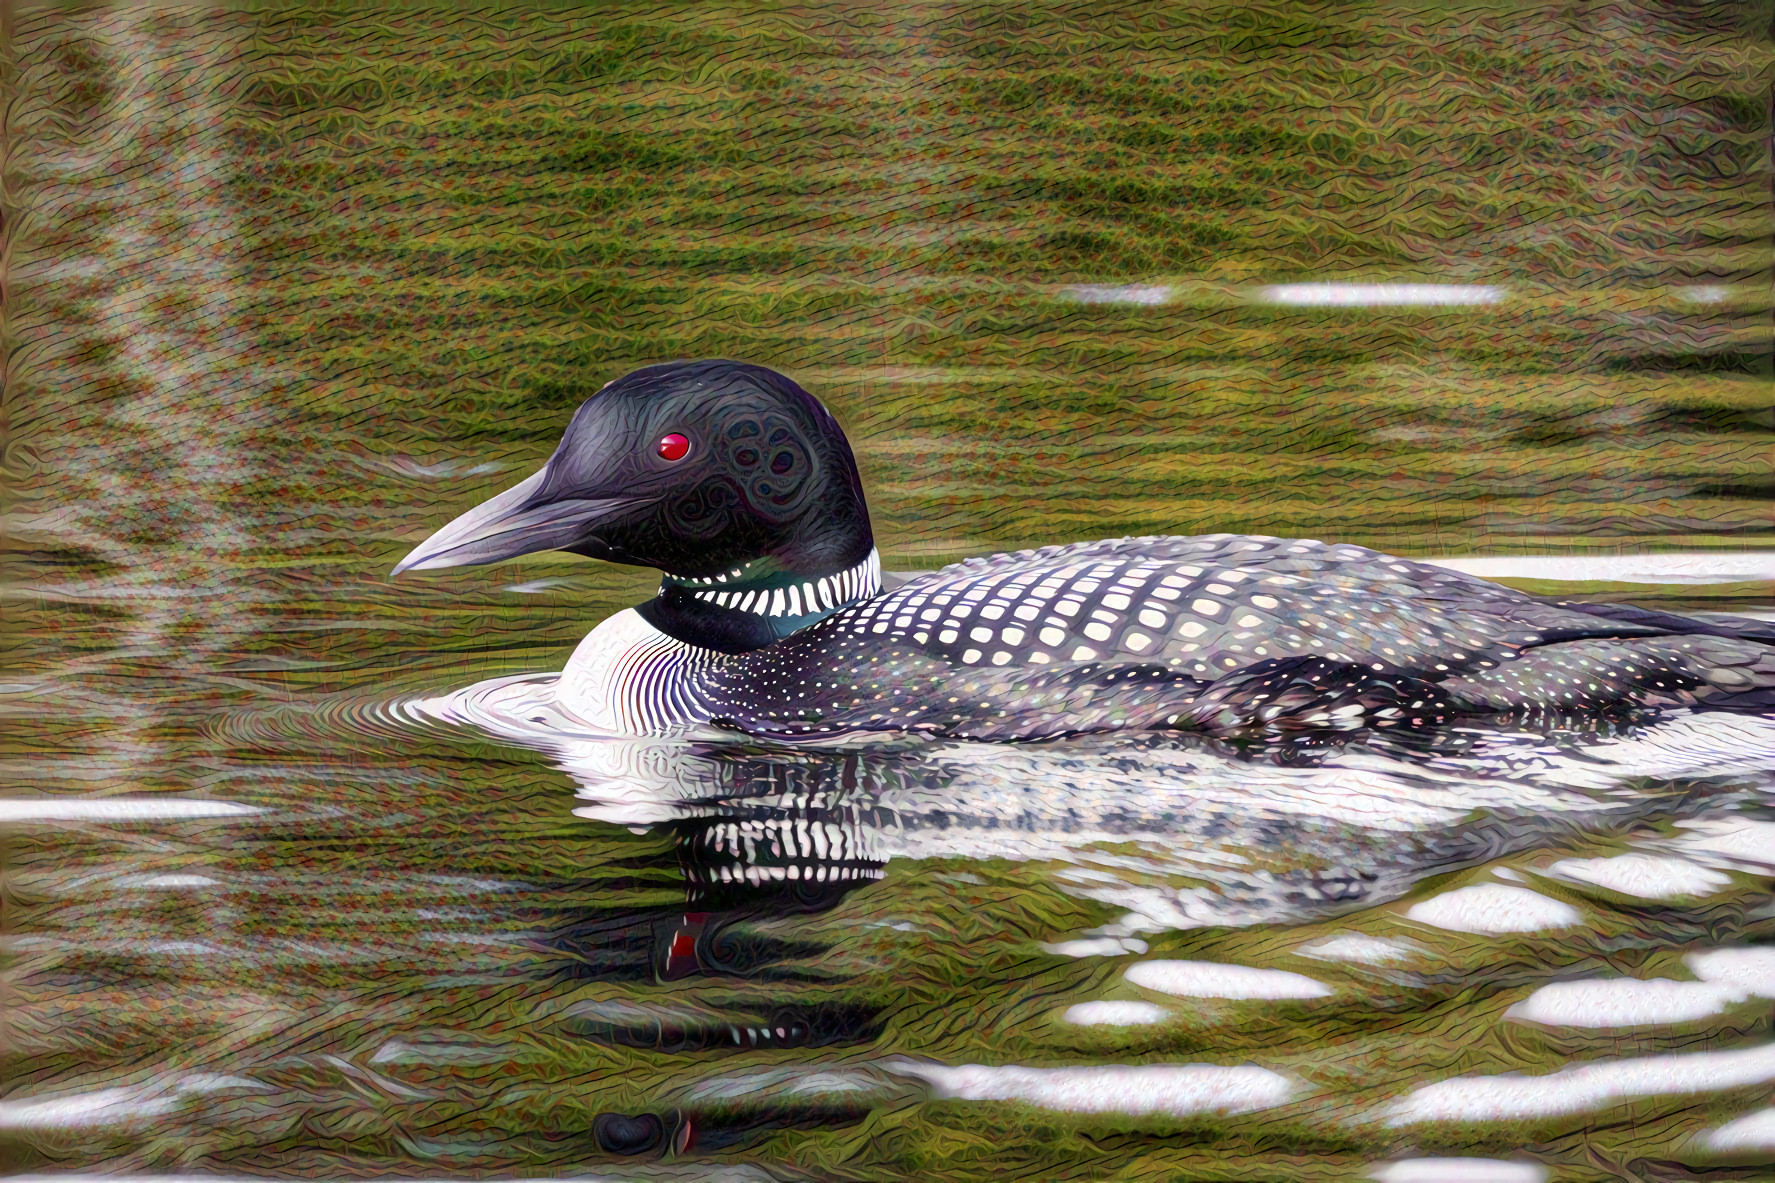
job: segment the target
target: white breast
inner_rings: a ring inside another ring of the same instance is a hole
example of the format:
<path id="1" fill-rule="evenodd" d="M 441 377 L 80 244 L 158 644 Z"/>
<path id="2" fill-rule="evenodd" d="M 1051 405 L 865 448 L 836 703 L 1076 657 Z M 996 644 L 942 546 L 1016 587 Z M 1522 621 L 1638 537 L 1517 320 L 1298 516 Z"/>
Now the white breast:
<path id="1" fill-rule="evenodd" d="M 707 721 L 711 714 L 696 692 L 696 674 L 721 655 L 686 644 L 655 629 L 635 610 L 627 609 L 608 618 L 581 641 L 563 670 L 559 685 L 560 705 L 592 727 L 610 735 L 655 735 L 675 725 Z"/>

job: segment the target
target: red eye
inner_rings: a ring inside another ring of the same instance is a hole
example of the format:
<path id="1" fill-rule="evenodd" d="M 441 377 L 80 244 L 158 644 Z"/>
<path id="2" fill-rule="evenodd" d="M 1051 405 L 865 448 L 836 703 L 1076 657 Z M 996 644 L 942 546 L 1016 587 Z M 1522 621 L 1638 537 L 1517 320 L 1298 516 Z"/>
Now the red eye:
<path id="1" fill-rule="evenodd" d="M 661 438 L 657 444 L 657 451 L 659 456 L 668 461 L 677 461 L 685 457 L 690 449 L 690 441 L 686 436 L 676 433 L 669 433 Z"/>

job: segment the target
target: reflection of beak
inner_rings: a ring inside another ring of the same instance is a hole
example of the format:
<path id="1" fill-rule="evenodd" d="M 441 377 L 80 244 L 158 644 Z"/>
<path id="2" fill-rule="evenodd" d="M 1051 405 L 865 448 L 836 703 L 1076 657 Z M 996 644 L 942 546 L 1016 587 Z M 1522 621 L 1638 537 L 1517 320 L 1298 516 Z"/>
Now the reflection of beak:
<path id="1" fill-rule="evenodd" d="M 615 512 L 639 504 L 642 499 L 626 498 L 551 501 L 531 504 L 543 484 L 544 472 L 539 472 L 449 522 L 408 554 L 391 572 L 392 576 L 410 570 L 494 563 L 535 552 L 566 547 L 585 541 L 591 526 Z"/>

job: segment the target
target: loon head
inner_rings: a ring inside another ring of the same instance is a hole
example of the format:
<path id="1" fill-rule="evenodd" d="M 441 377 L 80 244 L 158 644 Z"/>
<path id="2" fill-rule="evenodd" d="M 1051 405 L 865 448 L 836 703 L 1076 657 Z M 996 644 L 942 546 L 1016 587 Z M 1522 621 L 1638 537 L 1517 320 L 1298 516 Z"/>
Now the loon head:
<path id="1" fill-rule="evenodd" d="M 666 576 L 661 598 L 695 614 L 699 603 L 775 619 L 768 638 L 756 628 L 739 628 L 761 644 L 826 613 L 841 589 L 863 594 L 859 572 L 874 565 L 872 531 L 853 454 L 838 424 L 821 403 L 784 375 L 764 367 L 721 359 L 652 365 L 616 379 L 578 408 L 554 453 L 539 472 L 445 525 L 405 557 L 392 572 L 492 563 L 551 548 L 661 570 Z M 744 591 L 764 591 L 761 613 L 759 598 L 740 608 Z M 795 589 L 793 614 L 786 594 L 774 599 L 767 593 Z M 828 581 L 844 575 L 843 589 Z"/>

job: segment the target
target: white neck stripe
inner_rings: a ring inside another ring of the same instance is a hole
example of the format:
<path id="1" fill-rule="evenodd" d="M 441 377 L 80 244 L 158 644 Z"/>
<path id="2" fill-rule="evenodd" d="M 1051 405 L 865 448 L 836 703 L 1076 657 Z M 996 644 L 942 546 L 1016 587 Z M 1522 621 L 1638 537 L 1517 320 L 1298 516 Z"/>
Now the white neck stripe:
<path id="1" fill-rule="evenodd" d="M 800 617 L 822 611 L 831 611 L 853 601 L 878 594 L 881 588 L 881 570 L 878 552 L 873 549 L 864 561 L 835 574 L 802 581 L 783 588 L 745 591 L 700 587 L 690 593 L 697 599 L 723 607 L 770 616 Z"/>

